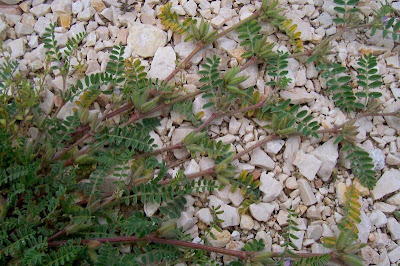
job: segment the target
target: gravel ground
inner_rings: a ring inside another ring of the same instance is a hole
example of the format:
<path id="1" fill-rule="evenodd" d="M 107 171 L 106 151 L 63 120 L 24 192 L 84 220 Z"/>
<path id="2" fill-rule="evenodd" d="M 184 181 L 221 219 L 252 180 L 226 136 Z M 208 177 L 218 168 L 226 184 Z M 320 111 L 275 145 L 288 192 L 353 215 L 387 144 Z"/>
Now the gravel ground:
<path id="1" fill-rule="evenodd" d="M 364 149 L 370 153 L 380 178 L 375 188 L 371 191 L 356 182 L 337 145 L 333 143 L 334 136 L 326 134 L 317 139 L 308 139 L 297 136 L 272 141 L 233 162 L 238 169 L 256 173 L 260 176 L 262 197 L 261 203 L 251 205 L 247 214 L 239 215 L 238 207 L 244 199 L 239 191 L 231 193 L 228 187 L 211 195 L 188 195 L 186 208 L 178 222 L 195 242 L 200 242 L 205 230 L 213 219 L 209 207 L 221 205 L 222 233 L 214 232 L 217 240 L 209 239 L 213 246 L 240 249 L 250 238 L 263 239 L 267 250 L 280 251 L 282 228 L 286 225 L 287 209 L 292 208 L 297 211 L 300 231 L 296 233 L 299 239 L 295 241 L 298 250 L 320 253 L 330 251 L 321 245 L 321 237 L 338 235 L 337 224 L 341 217 L 346 186 L 354 182 L 361 192 L 362 220 L 358 227 L 360 240 L 368 245 L 361 251 L 366 263 L 381 265 L 400 263 L 400 224 L 392 215 L 400 206 L 400 152 L 400 119 L 375 117 L 359 119 L 356 124 L 360 128 L 356 139 Z M 0 37 L 3 41 L 3 45 L 10 48 L 11 57 L 20 61 L 19 72 L 35 81 L 34 74 L 42 70 L 45 50 L 40 40 L 50 23 L 58 21 L 60 26 L 56 28 L 58 44 L 65 46 L 67 38 L 84 31 L 88 33 L 80 52 L 87 65 L 86 74 L 104 71 L 113 45 L 121 42 L 127 46 L 124 57 L 140 58 L 151 78 L 165 79 L 176 66 L 176 62 L 187 56 L 196 45 L 192 42 L 185 43 L 182 38 L 163 27 L 158 16 L 161 7 L 166 1 L 153 0 L 141 1 L 128 1 L 126 8 L 121 10 L 121 1 L 113 0 L 38 0 L 28 1 L 8 0 L 3 3 L 19 4 L 19 9 L 0 5 Z M 356 75 L 355 68 L 359 57 L 370 52 L 377 56 L 379 73 L 383 76 L 384 85 L 379 88 L 383 95 L 381 99 L 385 113 L 397 110 L 400 106 L 400 65 L 399 58 L 400 46 L 389 39 L 382 39 L 379 32 L 374 36 L 362 33 L 351 32 L 332 42 L 335 54 L 329 57 L 350 68 L 352 77 Z M 309 111 L 324 128 L 331 128 L 346 122 L 347 116 L 335 106 L 326 93 L 326 80 L 320 77 L 313 64 L 305 64 L 290 57 L 287 70 L 292 81 L 286 90 L 280 92 L 281 97 L 304 105 L 301 109 Z M 337 30 L 332 20 L 335 15 L 333 0 L 281 0 L 287 16 L 297 24 L 306 49 L 312 48 L 325 37 L 335 34 Z M 247 0 L 226 0 L 210 2 L 206 0 L 171 0 L 174 11 L 180 15 L 210 20 L 213 27 L 221 30 L 249 16 L 261 5 L 261 1 Z M 176 77 L 175 82 L 184 82 L 183 87 L 190 93 L 199 88 L 198 65 L 207 57 L 216 54 L 221 58 L 221 70 L 241 64 L 246 61 L 240 56 L 244 49 L 239 46 L 237 33 L 232 32 L 201 51 L 191 61 L 191 67 Z M 210 136 L 232 146 L 232 151 L 239 152 L 253 144 L 267 135 L 260 121 L 236 115 L 216 120 L 209 130 Z M 177 143 L 195 128 L 178 113 L 172 111 L 164 114 L 159 127 L 152 134 L 156 144 L 162 147 Z M 242 88 L 254 87 L 262 94 L 269 94 L 269 87 L 264 85 L 268 80 L 265 76 L 261 65 L 254 65 L 243 72 L 250 77 L 241 84 Z M 62 77 L 46 79 L 47 88 L 43 93 L 41 107 L 47 115 L 54 111 L 55 96 L 62 88 Z M 173 176 L 180 168 L 188 174 L 207 169 L 213 165 L 213 161 L 205 157 L 188 160 L 168 172 Z M 276 49 L 286 51 L 287 37 L 267 23 L 262 23 L 262 33 L 266 34 L 270 42 L 276 43 Z M 361 14 L 368 16 L 379 7 L 379 1 L 366 0 L 361 2 Z M 68 103 L 59 111 L 58 118 L 64 118 L 72 113 L 75 103 Z M 147 216 L 157 215 L 158 205 L 147 204 L 144 209 Z M 188 158 L 186 150 L 174 150 L 172 160 Z M 199 95 L 194 101 L 194 113 L 201 111 L 204 101 Z M 90 113 L 97 114 L 105 110 L 96 102 Z M 66 84 L 73 84 L 81 77 L 75 72 Z M 227 264 L 232 258 L 213 254 Z M 400 2 L 392 2 L 393 6 L 400 11 Z M 73 59 L 71 65 L 77 65 L 79 60 Z M 115 116 L 114 122 L 119 124 L 119 117 Z M 338 169 L 337 175 L 333 178 L 334 169 Z M 211 115 L 210 111 L 205 111 L 205 117 Z"/>

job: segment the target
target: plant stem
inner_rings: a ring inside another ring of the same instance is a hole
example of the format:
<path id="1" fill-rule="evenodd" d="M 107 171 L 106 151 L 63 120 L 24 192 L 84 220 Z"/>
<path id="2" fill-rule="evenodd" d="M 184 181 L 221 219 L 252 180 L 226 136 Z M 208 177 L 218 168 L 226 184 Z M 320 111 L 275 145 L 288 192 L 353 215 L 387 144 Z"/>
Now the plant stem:
<path id="1" fill-rule="evenodd" d="M 203 250 L 209 252 L 217 253 L 236 257 L 245 260 L 249 259 L 253 256 L 261 253 L 250 251 L 233 250 L 189 242 L 179 240 L 160 238 L 153 235 L 149 235 L 142 238 L 140 238 L 137 236 L 129 236 L 109 237 L 99 238 L 85 239 L 80 242 L 82 244 L 87 244 L 91 242 L 108 243 L 128 243 L 145 242 L 149 242 L 170 245 L 184 247 L 186 248 Z M 288 256 L 295 258 L 306 258 L 320 256 L 325 254 L 319 253 L 304 253 L 300 252 Z M 49 242 L 48 247 L 58 247 L 63 245 L 67 243 L 67 241 L 57 241 Z M 271 257 L 278 257 L 283 253 L 279 252 L 271 252 Z M 335 259 L 337 258 L 336 254 L 330 252 L 331 259 Z"/>

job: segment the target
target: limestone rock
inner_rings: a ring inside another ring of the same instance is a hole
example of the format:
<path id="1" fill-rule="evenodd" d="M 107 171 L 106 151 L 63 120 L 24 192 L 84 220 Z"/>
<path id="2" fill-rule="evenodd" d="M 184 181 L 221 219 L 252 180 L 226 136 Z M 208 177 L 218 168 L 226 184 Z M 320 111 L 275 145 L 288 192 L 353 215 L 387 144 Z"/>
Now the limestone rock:
<path id="1" fill-rule="evenodd" d="M 313 155 L 322 162 L 323 162 L 317 173 L 317 174 L 323 181 L 327 182 L 329 179 L 337 163 L 338 158 L 339 156 L 338 149 L 338 145 L 333 143 L 335 138 L 332 138 L 332 139 L 326 142 L 322 145 L 313 150 L 311 153 Z"/>
<path id="2" fill-rule="evenodd" d="M 386 195 L 396 191 L 400 189 L 400 171 L 395 169 L 390 169 L 385 172 L 377 182 L 376 186 L 375 187 L 371 192 L 374 199 L 377 200 L 385 196 Z"/>
<path id="3" fill-rule="evenodd" d="M 299 180 L 298 179 L 298 183 L 300 194 L 301 199 L 304 204 L 304 205 L 309 206 L 315 204 L 317 201 L 315 196 L 307 180 L 303 179 Z"/>
<path id="4" fill-rule="evenodd" d="M 241 216 L 240 227 L 241 229 L 246 230 L 251 230 L 254 226 L 254 220 L 248 215 L 245 214 Z"/>
<path id="5" fill-rule="evenodd" d="M 211 214 L 210 209 L 206 208 L 203 208 L 199 210 L 195 215 L 199 220 L 208 225 L 213 221 L 213 216 Z"/>
<path id="6" fill-rule="evenodd" d="M 156 52 L 152 62 L 151 65 L 150 71 L 148 72 L 148 76 L 153 79 L 157 78 L 161 80 L 164 80 L 175 68 L 176 55 L 172 47 L 168 46 L 169 47 L 159 47 Z"/>
<path id="7" fill-rule="evenodd" d="M 72 13 L 72 0 L 55 0 L 51 2 L 51 8 L 53 13 Z"/>
<path id="8" fill-rule="evenodd" d="M 156 203 L 152 203 L 148 202 L 144 204 L 144 211 L 147 217 L 150 217 L 154 215 L 157 211 L 160 206 L 160 204 L 155 202 Z"/>
<path id="9" fill-rule="evenodd" d="M 389 127 L 393 128 L 394 129 L 399 133 L 400 133 L 400 118 L 393 116 L 385 116 L 384 118 L 386 121 Z M 399 109 L 400 107 L 400 103 L 399 101 L 395 104 L 391 104 L 386 107 L 383 111 L 384 112 L 393 112 Z"/>
<path id="10" fill-rule="evenodd" d="M 95 10 L 95 11 L 99 13 L 103 11 L 106 7 L 102 0 L 91 0 L 91 5 Z"/>
<path id="11" fill-rule="evenodd" d="M 21 38 L 12 41 L 8 43 L 8 46 L 11 51 L 11 58 L 15 59 L 20 57 L 24 55 L 25 51 L 25 47 L 24 40 Z"/>
<path id="12" fill-rule="evenodd" d="M 167 43 L 167 33 L 156 27 L 151 25 L 147 25 L 138 23 L 134 23 L 129 29 L 129 35 L 127 40 L 127 44 L 133 49 L 136 54 L 140 56 L 145 58 L 154 56 L 154 55 L 159 47 L 164 47 Z"/>
<path id="13" fill-rule="evenodd" d="M 276 140 L 272 140 L 267 142 L 264 146 L 264 150 L 269 154 L 276 155 L 282 148 L 286 141 L 278 139 Z"/>
<path id="14" fill-rule="evenodd" d="M 314 180 L 315 176 L 320 168 L 322 164 L 322 161 L 318 160 L 314 155 L 310 154 L 306 154 L 301 150 L 299 150 L 296 155 L 295 159 L 293 163 L 296 167 L 297 166 L 301 174 L 311 181 Z"/>
<path id="15" fill-rule="evenodd" d="M 276 199 L 283 189 L 282 185 L 274 178 L 272 173 L 267 174 L 263 172 L 260 179 L 260 190 L 262 191 L 264 195 L 263 200 L 265 202 L 270 202 Z"/>
<path id="16" fill-rule="evenodd" d="M 315 100 L 316 96 L 314 94 L 310 93 L 307 92 L 306 89 L 300 88 L 295 88 L 292 90 L 281 90 L 280 95 L 284 100 L 290 99 L 292 104 L 302 104 L 310 102 L 314 100 Z"/>
<path id="17" fill-rule="evenodd" d="M 400 239 L 400 224 L 395 218 L 391 217 L 387 219 L 387 227 L 391 235 L 391 239 L 393 240 L 397 240 Z"/>
<path id="18" fill-rule="evenodd" d="M 261 148 L 257 148 L 252 152 L 250 164 L 255 165 L 253 166 L 261 167 L 267 170 L 273 170 L 275 167 L 275 163 Z"/>
<path id="19" fill-rule="evenodd" d="M 293 163 L 293 160 L 294 156 L 299 149 L 301 140 L 300 136 L 290 136 L 286 141 L 285 146 L 285 150 L 283 154 L 283 157 L 285 161 L 289 163 Z"/>
<path id="20" fill-rule="evenodd" d="M 44 98 L 42 103 L 40 103 L 40 107 L 45 114 L 50 114 L 54 106 L 54 97 L 55 97 L 53 93 L 47 89 L 45 89 L 44 92 Z"/>
<path id="21" fill-rule="evenodd" d="M 185 42 L 183 41 L 176 45 L 175 45 L 174 49 L 179 58 L 183 59 L 187 57 L 193 50 L 196 46 L 196 43 L 192 41 L 188 42 Z M 197 64 L 202 60 L 203 56 L 201 52 L 198 53 L 189 61 L 197 65 Z"/>
<path id="22" fill-rule="evenodd" d="M 215 240 L 209 233 L 206 237 L 210 244 L 214 247 L 218 247 L 222 248 L 226 246 L 232 239 L 230 232 L 228 230 L 224 230 L 221 232 L 218 231 L 214 228 L 213 228 L 209 231 L 215 236 Z"/>
<path id="23" fill-rule="evenodd" d="M 275 208 L 273 204 L 267 203 L 257 203 L 259 204 L 252 203 L 249 208 L 250 210 L 250 212 L 254 219 L 258 220 L 256 221 L 266 222 L 269 220 L 271 215 Z"/>
<path id="24" fill-rule="evenodd" d="M 241 83 L 239 84 L 239 88 L 243 89 L 247 89 L 248 88 L 256 85 L 259 71 L 257 65 L 252 65 L 239 73 L 238 76 L 247 76 L 247 79 Z"/>

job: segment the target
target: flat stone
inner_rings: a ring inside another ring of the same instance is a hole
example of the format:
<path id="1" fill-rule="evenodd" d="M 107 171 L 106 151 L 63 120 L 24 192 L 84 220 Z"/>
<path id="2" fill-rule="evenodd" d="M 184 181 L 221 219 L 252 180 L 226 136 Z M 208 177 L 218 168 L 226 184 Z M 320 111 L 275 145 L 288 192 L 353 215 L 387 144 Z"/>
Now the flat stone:
<path id="1" fill-rule="evenodd" d="M 300 193 L 300 197 L 304 205 L 309 206 L 315 204 L 317 201 L 315 196 L 313 192 L 312 191 L 311 187 L 306 179 L 301 179 L 297 182 L 298 184 Z"/>
<path id="2" fill-rule="evenodd" d="M 397 240 L 400 239 L 400 224 L 395 218 L 391 217 L 387 219 L 387 228 L 389 231 L 391 235 L 391 239 L 393 240 Z"/>
<path id="3" fill-rule="evenodd" d="M 292 243 L 297 247 L 297 250 L 301 250 L 303 245 L 304 233 L 304 231 L 295 231 L 297 232 L 292 232 L 292 234 L 296 236 L 299 239 L 292 239 Z"/>
<path id="4" fill-rule="evenodd" d="M 257 204 L 254 203 L 249 206 L 250 212 L 254 219 L 261 222 L 267 222 L 270 218 L 270 217 L 273 212 L 275 208 L 273 204 L 267 203 L 257 203 L 259 204 Z"/>
<path id="5" fill-rule="evenodd" d="M 317 174 L 322 180 L 326 182 L 329 180 L 332 173 L 337 163 L 339 156 L 338 149 L 338 145 L 333 143 L 335 139 L 336 138 L 332 138 L 332 139 L 326 142 L 322 145 L 313 150 L 311 153 L 313 155 L 319 160 L 323 162 L 317 173 Z"/>
<path id="6" fill-rule="evenodd" d="M 390 169 L 385 172 L 377 182 L 377 183 L 375 187 L 371 192 L 374 199 L 377 200 L 385 196 L 386 195 L 396 191 L 400 189 L 400 170 Z"/>
<path id="7" fill-rule="evenodd" d="M 134 23 L 129 29 L 129 35 L 127 40 L 127 44 L 133 49 L 136 54 L 140 56 L 145 58 L 154 56 L 154 55 L 159 47 L 164 47 L 167 43 L 167 33 L 156 27 L 151 25 L 146 25 L 138 23 Z"/>
<path id="8" fill-rule="evenodd" d="M 45 29 L 49 27 L 51 22 L 47 17 L 39 17 L 35 24 L 34 29 L 39 35 L 41 38 L 45 32 Z"/>
<path id="9" fill-rule="evenodd" d="M 361 221 L 360 223 L 356 225 L 358 230 L 358 236 L 361 243 L 367 243 L 369 234 L 370 234 L 372 227 L 371 222 L 369 218 L 365 213 L 364 211 L 361 211 L 361 216 L 360 214 Z"/>
<path id="10" fill-rule="evenodd" d="M 363 248 L 362 247 L 361 252 L 362 256 L 366 263 L 371 264 L 379 264 L 380 260 L 380 257 L 378 253 L 373 249 L 369 246 L 367 246 Z"/>
<path id="11" fill-rule="evenodd" d="M 396 56 L 393 56 L 386 58 L 387 65 L 394 68 L 399 69 L 400 67 L 400 63 L 398 55 L 394 55 Z"/>
<path id="12" fill-rule="evenodd" d="M 389 204 L 395 205 L 397 205 L 395 206 L 400 205 L 400 193 L 398 193 L 394 195 L 389 198 L 386 202 Z"/>
<path id="13" fill-rule="evenodd" d="M 12 41 L 8 43 L 8 47 L 11 51 L 11 53 L 10 57 L 14 59 L 18 58 L 24 55 L 25 51 L 25 46 L 24 41 L 21 37 L 21 39 L 17 39 Z"/>
<path id="14" fill-rule="evenodd" d="M 40 107 L 45 114 L 50 114 L 54 106 L 54 97 L 55 97 L 53 93 L 47 89 L 45 89 L 44 92 L 44 97 L 43 102 L 40 103 Z"/>
<path id="15" fill-rule="evenodd" d="M 389 258 L 392 263 L 397 263 L 400 259 L 400 246 L 398 246 L 387 254 Z"/>
<path id="16" fill-rule="evenodd" d="M 221 232 L 217 231 L 214 227 L 209 231 L 214 235 L 215 239 L 212 236 L 211 238 L 211 234 L 207 234 L 206 238 L 213 247 L 217 247 L 222 248 L 226 246 L 232 239 L 230 232 L 228 230 L 224 230 Z"/>
<path id="17" fill-rule="evenodd" d="M 290 176 L 292 177 L 288 177 L 285 182 L 286 188 L 293 190 L 298 188 L 298 184 L 296 178 L 297 177 Z"/>
<path id="18" fill-rule="evenodd" d="M 148 202 L 144 204 L 144 211 L 147 217 L 150 217 L 154 215 L 157 211 L 159 209 L 160 205 L 159 203 L 152 203 Z"/>
<path id="19" fill-rule="evenodd" d="M 32 14 L 37 17 L 40 17 L 45 15 L 51 11 L 50 5 L 48 4 L 41 4 L 31 8 L 29 11 Z"/>
<path id="20" fill-rule="evenodd" d="M 175 68 L 176 55 L 172 47 L 168 46 L 169 47 L 159 47 L 156 52 L 152 62 L 151 65 L 150 71 L 148 72 L 148 76 L 153 79 L 157 78 L 161 80 L 164 80 Z"/>
<path id="21" fill-rule="evenodd" d="M 72 0 L 54 0 L 51 4 L 51 8 L 53 13 L 72 13 Z"/>
<path id="22" fill-rule="evenodd" d="M 394 205 L 389 204 L 382 202 L 376 202 L 374 205 L 376 209 L 384 213 L 385 213 L 389 214 L 394 212 L 395 211 L 397 207 Z"/>
<path id="23" fill-rule="evenodd" d="M 318 160 L 314 155 L 310 154 L 306 154 L 301 150 L 299 150 L 296 155 L 295 159 L 293 163 L 296 167 L 297 166 L 301 174 L 309 180 L 311 181 L 314 180 L 315 176 L 317 173 L 322 164 L 322 161 Z"/>
<path id="24" fill-rule="evenodd" d="M 78 107 L 77 104 L 74 102 L 70 102 L 69 100 L 60 110 L 58 114 L 57 113 L 57 118 L 60 119 L 65 120 L 66 117 L 74 115 L 73 114 L 75 108 L 77 111 Z"/>
<path id="25" fill-rule="evenodd" d="M 284 157 L 285 162 L 292 163 L 293 163 L 293 159 L 295 154 L 296 154 L 299 149 L 301 140 L 300 136 L 290 136 L 286 141 L 285 146 L 285 150 L 283 154 L 283 159 Z"/>
<path id="26" fill-rule="evenodd" d="M 232 203 L 235 207 L 239 207 L 242 202 L 243 202 L 244 198 L 244 197 L 240 189 L 238 189 L 234 192 L 229 192 L 228 194 L 228 198 Z"/>
<path id="27" fill-rule="evenodd" d="M 314 225 L 312 225 L 308 226 L 307 231 L 307 238 L 310 239 L 314 239 L 316 241 L 320 239 L 322 235 L 322 226 L 318 224 Z"/>
<path id="28" fill-rule="evenodd" d="M 394 155 L 396 154 L 389 153 L 386 158 L 386 161 L 387 165 L 396 166 L 400 165 L 400 156 Z"/>
<path id="29" fill-rule="evenodd" d="M 245 214 L 241 216 L 240 227 L 240 228 L 244 230 L 248 230 L 248 231 L 252 229 L 254 227 L 254 223 L 255 225 L 253 218 L 248 215 Z"/>
<path id="30" fill-rule="evenodd" d="M 290 99 L 292 104 L 304 104 L 312 101 L 315 100 L 316 96 L 314 94 L 310 93 L 307 92 L 306 89 L 300 88 L 295 88 L 291 90 L 281 90 L 280 95 L 284 100 Z"/>
<path id="31" fill-rule="evenodd" d="M 250 164 L 254 165 L 255 166 L 263 168 L 267 170 L 273 170 L 275 167 L 275 163 L 261 148 L 257 148 L 252 152 Z"/>
<path id="32" fill-rule="evenodd" d="M 283 189 L 282 185 L 274 178 L 272 173 L 266 174 L 264 171 L 261 175 L 260 181 L 260 185 L 259 189 L 263 192 L 264 196 L 263 198 L 263 202 L 270 202 L 276 199 Z"/>
<path id="33" fill-rule="evenodd" d="M 280 226 L 282 227 L 288 225 L 288 212 L 284 210 L 280 210 L 277 216 L 277 218 L 276 218 L 279 225 Z"/>
<path id="34" fill-rule="evenodd" d="M 195 225 L 197 223 L 198 219 L 197 217 L 193 217 L 193 213 L 188 211 L 186 212 L 187 211 L 183 212 L 182 212 L 180 217 L 177 221 L 177 227 L 182 228 L 183 231 L 185 231 L 189 229 Z"/>
<path id="35" fill-rule="evenodd" d="M 229 123 L 229 133 L 234 135 L 238 133 L 241 126 L 241 123 L 237 121 L 237 119 L 233 116 L 232 116 Z"/>
<path id="36" fill-rule="evenodd" d="M 382 211 L 378 210 L 373 210 L 375 211 L 372 211 L 369 217 L 371 221 L 371 222 L 375 227 L 379 228 L 384 226 L 385 224 L 386 226 L 387 220 L 386 216 Z"/>
<path id="37" fill-rule="evenodd" d="M 195 16 L 197 12 L 197 10 L 196 12 L 197 7 L 196 3 L 192 0 L 190 0 L 186 2 L 183 6 L 184 9 L 189 16 Z"/>
<path id="38" fill-rule="evenodd" d="M 272 140 L 267 142 L 264 146 L 264 150 L 269 154 L 276 155 L 282 148 L 286 141 L 278 139 L 276 140 Z"/>
<path id="39" fill-rule="evenodd" d="M 186 176 L 187 175 L 188 175 L 196 173 L 200 171 L 200 167 L 194 159 L 192 159 L 189 163 L 184 172 Z"/>
<path id="40" fill-rule="evenodd" d="M 195 215 L 199 220 L 208 225 L 213 221 L 213 216 L 212 216 L 209 208 L 203 208 L 199 210 Z"/>
<path id="41" fill-rule="evenodd" d="M 384 168 L 385 164 L 385 155 L 384 155 L 382 150 L 377 148 L 370 151 L 369 150 L 369 155 L 373 160 L 374 166 L 373 170 L 377 171 L 381 171 Z"/>
<path id="42" fill-rule="evenodd" d="M 386 121 L 389 127 L 390 127 L 396 130 L 398 134 L 399 132 L 400 134 L 400 118 L 393 116 L 385 116 L 384 118 Z M 395 104 L 391 104 L 386 107 L 383 111 L 384 112 L 393 112 L 399 109 L 400 107 L 400 103 L 398 100 Z"/>
<path id="43" fill-rule="evenodd" d="M 78 17 L 78 20 L 84 21 L 88 21 L 94 16 L 95 12 L 94 8 L 90 7 L 88 7 L 78 14 L 77 19 Z"/>
<path id="44" fill-rule="evenodd" d="M 183 41 L 176 45 L 175 45 L 174 49 L 179 58 L 183 59 L 187 57 L 195 48 L 196 47 L 196 43 L 192 41 L 188 42 L 185 42 Z M 200 52 L 191 58 L 190 62 L 191 62 L 196 65 L 203 59 L 203 53 Z"/>
<path id="45" fill-rule="evenodd" d="M 15 26 L 14 28 L 17 35 L 17 37 L 19 37 L 32 34 L 34 30 L 32 26 L 30 25 L 18 22 Z"/>
<path id="46" fill-rule="evenodd" d="M 95 11 L 99 13 L 103 11 L 106 7 L 102 0 L 91 0 L 91 5 L 95 10 Z"/>
<path id="47" fill-rule="evenodd" d="M 257 65 L 252 65 L 239 73 L 238 76 L 246 76 L 247 78 L 246 80 L 239 84 L 239 88 L 244 89 L 248 89 L 246 88 L 252 87 L 256 85 L 259 71 Z"/>
<path id="48" fill-rule="evenodd" d="M 217 215 L 219 219 L 225 221 L 221 223 L 221 227 L 224 228 L 232 226 L 236 226 L 240 224 L 240 216 L 237 208 L 228 205 L 214 196 L 209 196 L 210 202 L 210 206 L 212 206 L 215 208 L 219 206 L 220 206 L 219 210 L 224 212 L 218 215 Z"/>

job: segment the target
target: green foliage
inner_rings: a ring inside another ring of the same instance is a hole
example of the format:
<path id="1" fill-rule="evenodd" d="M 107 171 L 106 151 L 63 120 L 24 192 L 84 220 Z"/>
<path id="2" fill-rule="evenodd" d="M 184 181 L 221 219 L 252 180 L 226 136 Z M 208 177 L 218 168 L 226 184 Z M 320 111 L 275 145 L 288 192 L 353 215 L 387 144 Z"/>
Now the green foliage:
<path id="1" fill-rule="evenodd" d="M 374 89 L 380 87 L 382 84 L 381 77 L 378 73 L 377 64 L 377 59 L 372 54 L 366 55 L 358 59 L 358 65 L 361 67 L 357 68 L 358 76 L 357 74 L 358 81 L 358 85 L 362 87 L 364 91 L 355 93 L 356 97 L 365 98 L 365 102 L 366 102 L 365 106 L 367 106 L 369 99 L 374 98 L 378 98 L 382 96 L 382 93 L 375 91 L 370 91 L 370 89 Z"/>
<path id="2" fill-rule="evenodd" d="M 121 234 L 125 236 L 137 235 L 138 237 L 142 238 L 147 235 L 148 235 L 158 229 L 160 222 L 158 219 L 154 219 L 150 220 L 145 217 L 144 214 L 140 213 L 141 212 L 136 212 L 131 216 L 123 221 L 123 222 L 121 226 Z"/>
<path id="3" fill-rule="evenodd" d="M 254 252 L 263 251 L 265 247 L 265 245 L 262 238 L 258 240 L 256 239 L 252 239 L 246 243 L 242 249 L 244 251 L 252 251 Z"/>
<path id="4" fill-rule="evenodd" d="M 277 89 L 277 90 L 281 89 L 285 89 L 292 80 L 291 79 L 286 77 L 288 73 L 287 69 L 288 65 L 288 53 L 283 53 L 282 51 L 278 51 L 276 57 L 272 58 L 268 61 L 268 75 L 275 79 L 274 80 L 266 83 L 266 85 L 271 86 Z"/>
<path id="5" fill-rule="evenodd" d="M 302 258 L 298 261 L 297 261 L 295 265 L 298 266 L 322 266 L 327 265 L 330 260 L 330 254 L 326 254 L 322 255 L 313 257 L 306 258 Z"/>
<path id="6" fill-rule="evenodd" d="M 371 21 L 372 25 L 371 30 L 371 36 L 375 35 L 378 29 L 382 31 L 382 37 L 385 38 L 391 37 L 395 41 L 400 42 L 400 32 L 399 34 L 400 24 L 399 13 L 392 6 L 388 0 L 384 2 L 380 2 L 381 6 L 379 10 L 374 10 L 375 18 Z"/>
<path id="7" fill-rule="evenodd" d="M 268 60 L 274 57 L 274 53 L 272 51 L 274 44 L 266 42 L 266 36 L 261 35 L 260 32 L 261 27 L 259 25 L 257 20 L 253 19 L 247 23 L 237 29 L 238 34 L 239 32 L 240 45 L 249 49 L 246 52 L 242 54 L 242 57 L 249 58 L 255 56 L 261 59 Z"/>
<path id="8" fill-rule="evenodd" d="M 320 127 L 317 121 L 313 121 L 312 122 L 313 118 L 311 114 L 307 115 L 307 111 L 305 110 L 299 111 L 300 104 L 290 105 L 290 99 L 278 102 L 273 104 L 267 105 L 261 109 L 260 118 L 263 114 L 268 113 L 272 114 L 272 124 L 267 128 L 272 128 L 277 134 L 282 135 L 286 135 L 297 131 L 298 132 L 307 137 L 312 136 L 318 139 L 318 135 L 317 131 Z M 296 125 L 297 123 L 297 127 L 293 127 Z"/>
<path id="9" fill-rule="evenodd" d="M 334 7 L 334 10 L 340 14 L 341 14 L 341 17 L 335 18 L 332 20 L 337 24 L 343 24 L 347 25 L 348 24 L 354 20 L 354 14 L 358 12 L 360 10 L 356 7 L 359 2 L 359 0 L 334 0 L 334 2 L 337 6 Z"/>
<path id="10" fill-rule="evenodd" d="M 108 78 L 113 84 L 117 84 L 121 83 L 125 81 L 124 72 L 124 60 L 123 56 L 125 51 L 125 47 L 120 44 L 118 45 L 120 46 L 113 46 L 113 48 L 109 57 L 110 60 L 107 65 L 106 72 L 109 76 L 109 78 Z"/>

